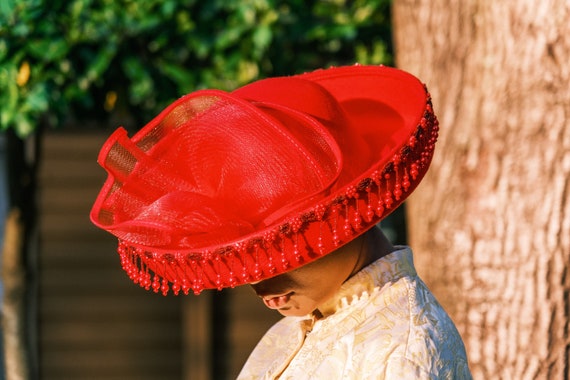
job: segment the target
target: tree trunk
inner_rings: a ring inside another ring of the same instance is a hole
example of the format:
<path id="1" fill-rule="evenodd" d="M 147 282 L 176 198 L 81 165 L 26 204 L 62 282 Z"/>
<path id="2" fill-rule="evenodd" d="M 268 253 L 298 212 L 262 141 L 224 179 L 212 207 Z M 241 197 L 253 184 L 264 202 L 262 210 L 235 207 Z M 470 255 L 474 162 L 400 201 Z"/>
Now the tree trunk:
<path id="1" fill-rule="evenodd" d="M 453 317 L 465 341 L 473 374 L 476 379 L 570 379 L 570 348 L 569 325 L 570 301 L 570 107 L 570 2 L 566 0 L 520 0 L 514 1 L 462 0 L 394 0 L 393 19 L 397 66 L 415 74 L 428 85 L 440 122 L 440 136 L 431 170 L 408 204 L 411 243 L 417 253 L 417 269 Z"/>
<path id="2" fill-rule="evenodd" d="M 38 146 L 35 135 L 23 140 L 17 137 L 11 129 L 6 134 L 6 146 L 8 194 L 8 213 L 5 225 L 3 246 L 1 247 L 1 265 L 0 278 L 3 287 L 2 308 L 1 306 L 5 376 L 7 380 L 34 379 L 38 378 L 37 361 L 36 317 L 37 289 L 37 247 L 38 239 L 36 221 L 36 181 Z"/>

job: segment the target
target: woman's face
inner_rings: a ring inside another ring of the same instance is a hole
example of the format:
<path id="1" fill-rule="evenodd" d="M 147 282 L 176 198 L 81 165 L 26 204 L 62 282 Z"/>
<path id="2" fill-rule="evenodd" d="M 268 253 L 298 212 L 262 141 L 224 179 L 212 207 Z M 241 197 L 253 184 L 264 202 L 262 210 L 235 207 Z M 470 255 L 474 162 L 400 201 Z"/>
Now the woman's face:
<path id="1" fill-rule="evenodd" d="M 284 316 L 303 316 L 311 313 L 336 293 L 344 282 L 358 269 L 359 254 L 363 244 L 363 235 L 335 251 L 313 262 L 292 271 L 255 283 L 250 284 L 268 308 L 276 310 Z"/>

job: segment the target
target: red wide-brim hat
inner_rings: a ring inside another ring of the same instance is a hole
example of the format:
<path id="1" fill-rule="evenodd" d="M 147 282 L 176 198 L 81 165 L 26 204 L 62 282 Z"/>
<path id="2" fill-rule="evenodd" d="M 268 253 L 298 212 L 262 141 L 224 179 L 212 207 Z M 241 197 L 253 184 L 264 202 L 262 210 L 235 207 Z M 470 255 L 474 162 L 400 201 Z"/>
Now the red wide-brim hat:
<path id="1" fill-rule="evenodd" d="M 200 293 L 203 289 L 232 287 L 269 278 L 302 266 L 332 252 L 372 227 L 402 203 L 419 183 L 429 166 L 437 137 L 438 125 L 427 90 L 416 77 L 394 68 L 356 65 L 315 71 L 306 74 L 260 80 L 230 93 L 217 90 L 201 90 L 179 98 L 130 139 L 121 127 L 104 144 L 97 161 L 109 174 L 90 214 L 93 223 L 119 238 L 118 250 L 123 267 L 133 281 L 145 288 L 166 294 L 171 290 L 176 294 Z"/>

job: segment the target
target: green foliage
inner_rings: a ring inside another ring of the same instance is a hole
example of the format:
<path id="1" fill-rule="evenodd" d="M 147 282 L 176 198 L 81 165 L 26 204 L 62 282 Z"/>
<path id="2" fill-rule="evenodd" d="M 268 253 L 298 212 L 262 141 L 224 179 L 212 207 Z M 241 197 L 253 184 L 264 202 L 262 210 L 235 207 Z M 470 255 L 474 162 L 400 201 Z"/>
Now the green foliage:
<path id="1" fill-rule="evenodd" d="M 0 127 L 4 129 L 13 127 L 21 137 L 31 133 L 41 119 L 57 126 L 72 113 L 75 118 L 103 119 L 113 112 L 125 112 L 138 118 L 137 122 L 145 122 L 175 98 L 200 88 L 213 87 L 230 90 L 253 80 L 268 76 L 293 74 L 322 67 L 359 62 L 365 64 L 391 64 L 390 47 L 389 0 L 296 0 L 290 1 L 260 0 L 1 0 L 0 5 Z"/>

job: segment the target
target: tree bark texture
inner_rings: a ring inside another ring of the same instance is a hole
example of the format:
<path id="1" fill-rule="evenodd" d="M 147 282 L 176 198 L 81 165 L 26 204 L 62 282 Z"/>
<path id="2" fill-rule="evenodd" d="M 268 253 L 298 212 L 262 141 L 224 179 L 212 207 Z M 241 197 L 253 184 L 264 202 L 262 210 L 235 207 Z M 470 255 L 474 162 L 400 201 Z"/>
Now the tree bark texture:
<path id="1" fill-rule="evenodd" d="M 8 130 L 6 134 L 7 140 L 7 158 L 9 211 L 6 219 L 3 245 L 0 249 L 0 279 L 4 290 L 1 308 L 1 327 L 3 331 L 5 380 L 21 380 L 34 379 L 38 378 L 37 359 L 37 318 L 36 314 L 37 292 L 37 249 L 38 239 L 36 221 L 36 185 L 37 161 L 39 146 L 35 135 L 23 140 L 16 136 L 12 130 Z"/>
<path id="2" fill-rule="evenodd" d="M 2 253 L 2 279 L 5 289 L 2 311 L 2 324 L 5 354 L 4 361 L 6 379 L 31 379 L 28 364 L 28 352 L 29 348 L 27 338 L 26 324 L 27 320 L 26 293 L 27 286 L 26 281 L 26 273 L 20 258 L 23 235 L 19 212 L 15 209 L 8 215 L 5 232 L 5 242 Z"/>
<path id="3" fill-rule="evenodd" d="M 408 203 L 410 240 L 416 252 L 418 270 L 454 319 L 464 339 L 474 379 L 570 379 L 570 337 L 569 333 L 570 289 L 570 0 L 394 0 L 393 19 L 397 66 L 418 76 L 428 85 L 440 123 L 440 136 L 431 170 Z"/>

